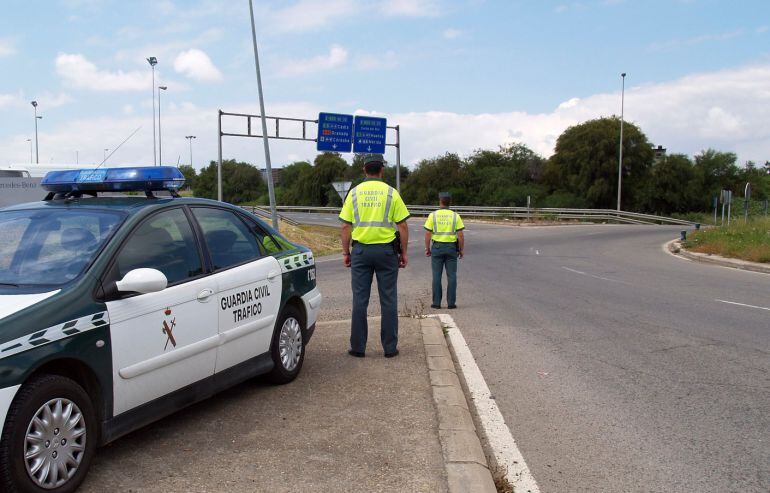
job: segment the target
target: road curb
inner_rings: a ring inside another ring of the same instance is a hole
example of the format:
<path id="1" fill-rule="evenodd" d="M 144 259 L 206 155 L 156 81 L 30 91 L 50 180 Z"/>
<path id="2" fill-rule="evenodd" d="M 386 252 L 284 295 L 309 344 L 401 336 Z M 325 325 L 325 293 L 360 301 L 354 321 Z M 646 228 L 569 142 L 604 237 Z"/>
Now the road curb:
<path id="1" fill-rule="evenodd" d="M 681 246 L 681 241 L 676 239 L 666 243 L 666 249 L 673 254 L 692 261 L 755 272 L 770 274 L 770 267 L 759 263 L 723 257 L 718 255 L 714 255 L 688 251 Z"/>
<path id="2" fill-rule="evenodd" d="M 425 318 L 420 321 L 435 406 L 439 423 L 439 434 L 450 493 L 496 493 L 496 488 L 462 388 L 439 320 L 434 318 Z"/>

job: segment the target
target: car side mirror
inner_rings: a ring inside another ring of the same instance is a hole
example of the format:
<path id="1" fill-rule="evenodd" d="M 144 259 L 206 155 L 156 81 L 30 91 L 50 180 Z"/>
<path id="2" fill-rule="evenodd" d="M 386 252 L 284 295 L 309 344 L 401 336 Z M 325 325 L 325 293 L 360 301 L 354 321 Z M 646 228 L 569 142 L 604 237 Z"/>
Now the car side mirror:
<path id="1" fill-rule="evenodd" d="M 125 293 L 130 292 L 142 293 L 143 294 L 161 291 L 167 287 L 168 283 L 166 276 L 159 270 L 148 268 L 139 268 L 130 271 L 120 280 L 116 282 L 116 286 L 119 292 Z"/>

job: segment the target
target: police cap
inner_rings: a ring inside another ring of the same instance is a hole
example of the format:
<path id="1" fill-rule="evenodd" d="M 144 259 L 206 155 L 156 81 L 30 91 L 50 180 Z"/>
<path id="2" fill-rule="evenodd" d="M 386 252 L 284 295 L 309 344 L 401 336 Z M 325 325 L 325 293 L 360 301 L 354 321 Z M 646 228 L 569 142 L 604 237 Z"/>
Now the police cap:
<path id="1" fill-rule="evenodd" d="M 366 171 L 374 173 L 379 171 L 384 165 L 384 159 L 383 155 L 379 154 L 369 154 L 364 157 L 364 167 Z"/>
<path id="2" fill-rule="evenodd" d="M 444 200 L 451 200 L 452 196 L 450 192 L 439 192 L 439 199 Z"/>

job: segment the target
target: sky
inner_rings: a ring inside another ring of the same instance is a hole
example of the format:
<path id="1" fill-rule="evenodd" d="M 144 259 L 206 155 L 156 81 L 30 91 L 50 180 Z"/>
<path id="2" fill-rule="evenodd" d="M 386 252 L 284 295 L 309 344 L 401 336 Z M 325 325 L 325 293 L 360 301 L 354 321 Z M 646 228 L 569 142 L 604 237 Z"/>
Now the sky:
<path id="1" fill-rule="evenodd" d="M 621 114 L 621 73 L 626 73 L 624 118 L 640 126 L 651 142 L 673 153 L 696 154 L 707 148 L 735 152 L 741 164 L 750 160 L 761 163 L 770 159 L 770 1 L 766 0 L 268 0 L 253 1 L 267 115 L 315 119 L 320 111 L 381 116 L 401 128 L 402 163 L 411 166 L 421 160 L 452 151 L 461 155 L 520 141 L 545 157 L 551 156 L 557 137 L 568 127 L 590 119 Z M 259 114 L 248 0 L 3 0 L 0 34 L 0 165 L 30 162 L 30 144 L 34 144 L 34 99 L 39 103 L 39 163 L 98 163 L 136 130 L 135 134 L 107 160 L 108 164 L 153 164 L 153 81 L 147 57 L 156 56 L 155 84 L 169 87 L 160 95 L 162 156 L 163 164 L 191 163 L 188 135 L 192 135 L 192 164 L 198 169 L 217 157 L 217 111 Z M 316 157 L 315 143 L 270 140 L 273 166 Z M 223 156 L 264 166 L 262 140 L 224 137 Z M 245 131 L 245 120 L 224 119 L 223 131 Z M 296 136 L 300 130 L 286 125 L 281 131 Z M 387 148 L 387 161 L 395 163 L 394 147 Z"/>

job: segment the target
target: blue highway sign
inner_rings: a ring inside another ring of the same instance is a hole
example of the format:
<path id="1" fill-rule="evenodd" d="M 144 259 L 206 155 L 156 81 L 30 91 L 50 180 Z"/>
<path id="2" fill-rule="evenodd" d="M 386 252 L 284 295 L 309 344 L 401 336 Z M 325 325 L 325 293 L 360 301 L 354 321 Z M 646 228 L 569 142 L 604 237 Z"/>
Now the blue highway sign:
<path id="1" fill-rule="evenodd" d="M 353 146 L 353 152 L 358 153 L 364 153 L 385 154 L 387 122 L 385 118 L 381 118 L 365 116 L 355 116 L 355 128 Z"/>
<path id="2" fill-rule="evenodd" d="M 353 133 L 353 116 L 349 115 L 328 113 L 319 113 L 318 124 L 317 151 L 346 152 L 351 152 Z"/>

